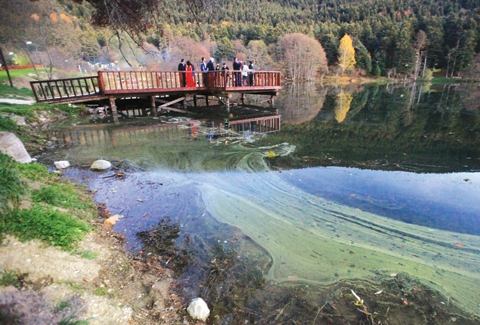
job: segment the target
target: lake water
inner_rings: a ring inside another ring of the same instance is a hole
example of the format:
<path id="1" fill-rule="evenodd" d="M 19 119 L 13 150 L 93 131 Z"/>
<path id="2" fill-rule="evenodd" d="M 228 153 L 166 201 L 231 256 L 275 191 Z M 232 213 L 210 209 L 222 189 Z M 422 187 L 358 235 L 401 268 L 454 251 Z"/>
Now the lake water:
<path id="1" fill-rule="evenodd" d="M 121 120 L 121 124 L 98 123 L 81 124 L 54 131 L 59 145 L 40 159 L 49 165 L 54 160 L 69 160 L 75 167 L 66 172 L 65 176 L 86 181 L 96 192 L 96 202 L 106 204 L 111 213 L 124 215 L 114 229 L 126 235 L 126 248 L 135 254 L 141 250 L 162 255 L 164 266 L 176 269 L 183 296 L 188 299 L 201 295 L 212 308 L 211 322 L 217 324 L 289 324 L 360 323 L 378 312 L 377 320 L 399 325 L 407 314 L 410 324 L 422 324 L 425 318 L 445 324 L 457 320 L 463 324 L 476 324 L 467 314 L 480 314 L 480 123 L 480 102 L 474 86 L 357 86 L 327 88 L 316 85 L 285 86 L 276 102 L 276 111 L 248 99 L 253 106 L 232 108 L 230 114 L 217 107 L 216 118 L 195 115 Z M 96 158 L 112 161 L 115 167 L 126 172 L 125 179 L 111 177 L 113 170 L 101 174 L 84 171 Z M 149 235 L 164 243 L 155 248 L 145 240 Z M 357 303 L 351 289 L 365 300 L 364 305 Z M 166 249 L 165 242 L 174 238 L 174 246 Z"/>

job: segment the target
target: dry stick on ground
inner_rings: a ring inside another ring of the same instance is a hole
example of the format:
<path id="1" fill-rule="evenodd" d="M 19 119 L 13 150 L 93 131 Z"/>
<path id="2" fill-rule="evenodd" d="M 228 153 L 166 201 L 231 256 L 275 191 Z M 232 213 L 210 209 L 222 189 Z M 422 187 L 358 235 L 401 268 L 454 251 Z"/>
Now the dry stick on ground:
<path id="1" fill-rule="evenodd" d="M 328 302 L 329 301 L 325 302 L 323 306 L 319 308 L 319 309 L 312 323 L 312 325 L 314 325 L 317 318 L 320 313 L 327 304 Z"/>

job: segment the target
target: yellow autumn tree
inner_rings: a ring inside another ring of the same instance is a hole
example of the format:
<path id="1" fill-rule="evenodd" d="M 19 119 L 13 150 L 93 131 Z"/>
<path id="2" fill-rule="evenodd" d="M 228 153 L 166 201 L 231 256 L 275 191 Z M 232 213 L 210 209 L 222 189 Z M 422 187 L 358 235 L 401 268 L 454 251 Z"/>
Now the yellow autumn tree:
<path id="1" fill-rule="evenodd" d="M 339 62 L 339 66 L 342 71 L 342 76 L 345 71 L 354 68 L 356 63 L 355 56 L 355 51 L 351 37 L 346 33 L 341 40 L 338 52 L 339 54 L 338 60 Z"/>
<path id="2" fill-rule="evenodd" d="M 353 96 L 342 89 L 338 95 L 335 101 L 335 108 L 334 110 L 335 118 L 339 124 L 340 123 L 344 121 L 349 110 L 350 110 L 350 106 L 353 99 Z"/>

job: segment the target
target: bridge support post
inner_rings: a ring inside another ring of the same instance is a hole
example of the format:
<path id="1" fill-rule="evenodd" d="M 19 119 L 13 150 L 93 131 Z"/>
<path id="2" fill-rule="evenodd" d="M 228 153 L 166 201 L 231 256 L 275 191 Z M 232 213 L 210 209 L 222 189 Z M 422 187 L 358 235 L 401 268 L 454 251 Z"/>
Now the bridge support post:
<path id="1" fill-rule="evenodd" d="M 243 92 L 241 95 L 241 100 L 243 106 L 245 103 L 245 95 Z"/>
<path id="2" fill-rule="evenodd" d="M 115 102 L 115 98 L 113 97 L 109 97 L 109 102 L 112 114 L 113 119 L 115 123 L 118 123 L 118 115 L 117 108 Z"/>
<path id="3" fill-rule="evenodd" d="M 197 96 L 195 95 L 193 95 L 193 100 L 195 109 L 197 106 Z"/>
<path id="4" fill-rule="evenodd" d="M 209 107 L 209 98 L 206 94 L 205 98 L 206 102 L 206 106 Z"/>
<path id="5" fill-rule="evenodd" d="M 157 111 L 156 107 L 155 96 L 150 96 L 150 100 L 151 110 L 154 117 L 157 117 Z"/>
<path id="6" fill-rule="evenodd" d="M 275 96 L 271 95 L 270 100 L 270 104 L 273 108 L 274 104 L 274 97 Z"/>

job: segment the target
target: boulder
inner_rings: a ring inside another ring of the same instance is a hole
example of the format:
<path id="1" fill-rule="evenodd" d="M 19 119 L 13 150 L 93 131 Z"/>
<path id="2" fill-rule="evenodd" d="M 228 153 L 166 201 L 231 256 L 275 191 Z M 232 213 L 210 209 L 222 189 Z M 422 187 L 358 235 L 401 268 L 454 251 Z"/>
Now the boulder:
<path id="1" fill-rule="evenodd" d="M 23 144 L 16 135 L 10 132 L 0 132 L 0 152 L 1 152 L 11 157 L 16 161 L 22 163 L 31 163 L 32 159 L 26 150 Z"/>
<path id="2" fill-rule="evenodd" d="M 54 164 L 57 169 L 64 169 L 69 167 L 70 165 L 68 161 L 55 161 Z"/>
<path id="3" fill-rule="evenodd" d="M 97 160 L 92 164 L 90 168 L 93 170 L 106 170 L 110 168 L 111 167 L 111 163 L 109 161 L 103 160 Z"/>
<path id="4" fill-rule="evenodd" d="M 202 320 L 204 323 L 208 317 L 210 313 L 210 311 L 205 301 L 201 298 L 194 298 L 190 303 L 187 309 L 187 310 L 189 314 L 195 321 L 195 319 Z"/>

